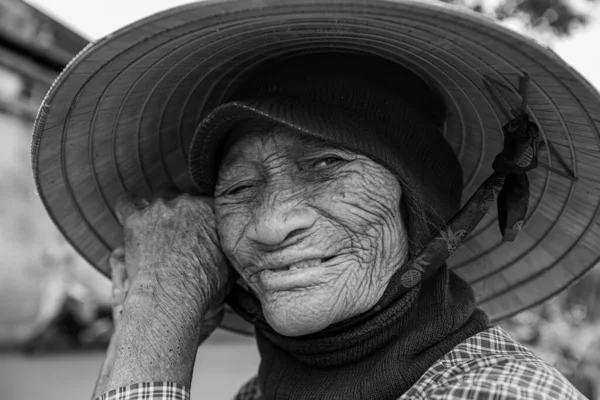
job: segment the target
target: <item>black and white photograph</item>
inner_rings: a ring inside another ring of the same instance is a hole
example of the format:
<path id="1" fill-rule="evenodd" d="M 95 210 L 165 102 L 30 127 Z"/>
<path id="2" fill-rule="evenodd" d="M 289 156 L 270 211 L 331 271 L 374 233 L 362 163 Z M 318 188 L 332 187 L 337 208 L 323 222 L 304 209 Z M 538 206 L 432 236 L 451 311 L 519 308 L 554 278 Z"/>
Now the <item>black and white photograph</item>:
<path id="1" fill-rule="evenodd" d="M 0 400 L 301 400 L 600 400 L 600 0 L 0 0 L 0 253 Z"/>

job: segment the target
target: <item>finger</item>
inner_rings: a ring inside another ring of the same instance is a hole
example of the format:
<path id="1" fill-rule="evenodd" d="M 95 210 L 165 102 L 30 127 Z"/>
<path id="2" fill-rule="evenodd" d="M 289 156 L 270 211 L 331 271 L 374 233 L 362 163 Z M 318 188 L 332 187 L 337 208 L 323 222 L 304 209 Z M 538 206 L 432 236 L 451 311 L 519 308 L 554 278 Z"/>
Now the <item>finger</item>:
<path id="1" fill-rule="evenodd" d="M 123 246 L 119 246 L 121 247 L 116 247 L 111 253 L 110 257 L 109 258 L 109 263 L 111 263 L 111 268 L 113 268 L 113 262 L 115 266 L 119 263 L 124 262 L 125 258 L 125 250 Z"/>
<path id="2" fill-rule="evenodd" d="M 112 291 L 112 299 L 111 297 L 113 321 L 114 321 L 115 325 L 119 323 L 123 309 L 128 290 L 128 283 L 129 281 L 125 267 L 125 253 L 124 248 L 120 247 L 113 250 L 109 259 L 109 263 L 111 267 Z"/>
<path id="3" fill-rule="evenodd" d="M 113 299 L 117 296 L 124 296 L 127 294 L 129 287 L 129 279 L 125 263 L 125 252 L 122 246 L 113 250 L 109 259 L 109 264 L 111 268 L 111 277 L 113 289 Z"/>
<path id="4" fill-rule="evenodd" d="M 189 194 L 185 193 L 178 196 L 178 197 L 171 201 L 172 204 L 175 204 L 179 202 L 192 204 L 196 204 L 199 202 L 206 204 L 212 209 L 214 209 L 214 198 L 207 196 L 193 196 Z"/>
<path id="5" fill-rule="evenodd" d="M 115 306 L 112 311 L 113 323 L 115 326 L 115 328 L 119 324 L 122 317 L 123 308 L 125 307 L 121 306 Z"/>
<path id="6" fill-rule="evenodd" d="M 119 199 L 115 207 L 115 211 L 118 221 L 122 226 L 129 216 L 138 211 L 140 211 L 147 207 L 150 204 L 148 200 L 142 198 L 134 194 L 126 194 Z"/>

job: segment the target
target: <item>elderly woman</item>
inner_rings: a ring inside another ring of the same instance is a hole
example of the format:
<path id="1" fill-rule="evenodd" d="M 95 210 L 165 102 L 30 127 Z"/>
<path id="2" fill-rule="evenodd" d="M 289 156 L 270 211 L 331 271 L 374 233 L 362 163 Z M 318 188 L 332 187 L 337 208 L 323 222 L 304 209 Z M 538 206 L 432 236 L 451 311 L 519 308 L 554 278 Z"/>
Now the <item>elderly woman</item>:
<path id="1" fill-rule="evenodd" d="M 529 226 L 548 222 L 526 213 L 530 190 L 538 204 L 558 206 L 556 190 L 543 202 L 538 163 L 540 138 L 570 136 L 568 112 L 599 111 L 600 97 L 583 80 L 548 51 L 485 20 L 444 5 L 389 1 L 293 2 L 230 1 L 195 4 L 149 18 L 96 43 L 67 68 L 47 97 L 38 118 L 34 147 L 34 166 L 40 191 L 52 216 L 82 254 L 113 279 L 117 328 L 94 395 L 107 399 L 188 399 L 197 348 L 223 318 L 223 301 L 254 328 L 261 360 L 258 375 L 239 392 L 237 399 L 583 399 L 563 376 L 515 342 L 478 307 L 492 293 L 496 300 L 485 310 L 495 318 L 509 315 L 550 296 L 594 263 L 586 234 L 599 228 L 587 212 L 598 205 L 598 182 L 593 173 L 571 169 L 551 142 L 545 145 L 564 168 L 561 172 L 549 161 L 545 168 L 568 181 L 574 198 L 584 189 L 589 203 L 577 203 L 586 229 L 573 228 L 573 217 L 551 235 L 576 246 L 539 247 L 547 231 Z M 535 258 L 546 270 L 577 251 L 578 267 L 561 264 L 548 283 L 526 257 L 538 245 Z M 572 92 L 552 96 L 555 109 L 549 112 L 547 98 L 562 78 L 568 74 Z M 599 128 L 595 119 L 577 119 L 577 135 L 593 137 Z M 472 245 L 453 265 L 472 265 L 458 274 L 450 269 L 451 254 Z M 516 45 L 537 57 L 518 61 L 500 57 L 515 54 Z M 482 219 L 499 220 L 501 235 L 485 226 L 475 229 Z M 489 48 L 466 44 L 493 39 L 494 63 Z M 555 112 L 563 119 L 565 131 L 552 130 Z M 549 63 L 555 75 L 535 69 Z M 585 160 L 598 169 L 597 155 Z M 472 139 L 484 135 L 491 145 Z M 498 215 L 490 214 L 497 197 Z M 399 58 L 387 50 L 395 44 Z M 583 180 L 587 189 L 573 186 Z"/>

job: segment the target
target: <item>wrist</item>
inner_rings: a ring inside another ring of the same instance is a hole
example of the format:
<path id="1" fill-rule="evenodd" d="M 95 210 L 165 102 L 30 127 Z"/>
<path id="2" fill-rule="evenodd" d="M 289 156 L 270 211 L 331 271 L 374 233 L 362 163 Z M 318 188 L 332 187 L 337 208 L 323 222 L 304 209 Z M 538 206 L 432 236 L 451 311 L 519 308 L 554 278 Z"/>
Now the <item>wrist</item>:
<path id="1" fill-rule="evenodd" d="M 163 298 L 129 293 L 125 303 L 121 319 L 114 336 L 116 352 L 112 370 L 106 384 L 106 391 L 139 382 L 167 381 L 190 387 L 197 349 L 200 343 L 203 315 L 195 302 L 167 300 Z"/>
<path id="2" fill-rule="evenodd" d="M 190 261 L 172 260 L 169 262 L 155 262 L 147 264 L 145 268 L 139 268 L 137 273 L 128 292 L 127 298 L 134 299 L 142 305 L 152 303 L 157 306 L 180 308 L 184 308 L 203 315 L 209 310 L 214 295 L 218 290 L 219 285 L 204 272 L 202 267 L 186 265 Z"/>

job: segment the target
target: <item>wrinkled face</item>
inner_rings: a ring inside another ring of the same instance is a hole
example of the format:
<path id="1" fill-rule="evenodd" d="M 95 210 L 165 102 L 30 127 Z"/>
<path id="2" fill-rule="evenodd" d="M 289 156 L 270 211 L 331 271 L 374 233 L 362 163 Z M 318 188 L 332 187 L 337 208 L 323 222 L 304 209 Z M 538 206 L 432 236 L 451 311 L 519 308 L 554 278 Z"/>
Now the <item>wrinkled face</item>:
<path id="1" fill-rule="evenodd" d="M 367 311 L 373 307 L 382 296 L 391 276 L 403 263 L 407 253 L 407 242 L 400 210 L 401 187 L 390 170 L 364 156 L 328 145 L 323 142 L 294 134 L 282 126 L 267 131 L 253 130 L 245 133 L 230 148 L 220 168 L 215 194 L 215 210 L 221 243 L 228 259 L 260 301 L 267 321 L 279 333 L 290 336 L 303 335 L 319 331 L 330 325 Z"/>

